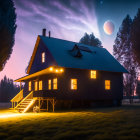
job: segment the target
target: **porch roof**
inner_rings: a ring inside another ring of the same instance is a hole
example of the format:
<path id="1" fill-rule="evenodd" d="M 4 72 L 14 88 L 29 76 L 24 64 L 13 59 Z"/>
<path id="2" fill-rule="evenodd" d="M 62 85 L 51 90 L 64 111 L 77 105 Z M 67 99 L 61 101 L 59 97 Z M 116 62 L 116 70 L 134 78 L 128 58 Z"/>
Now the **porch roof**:
<path id="1" fill-rule="evenodd" d="M 35 77 L 47 74 L 52 73 L 62 73 L 64 71 L 63 68 L 53 67 L 55 66 L 51 67 L 45 69 L 32 74 L 25 76 L 15 80 L 14 82 L 21 82 Z"/>

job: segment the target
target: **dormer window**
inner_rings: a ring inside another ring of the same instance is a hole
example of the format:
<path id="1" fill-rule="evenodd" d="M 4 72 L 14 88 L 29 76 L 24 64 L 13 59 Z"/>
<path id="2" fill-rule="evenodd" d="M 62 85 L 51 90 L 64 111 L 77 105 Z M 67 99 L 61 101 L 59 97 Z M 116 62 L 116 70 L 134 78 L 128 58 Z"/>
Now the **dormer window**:
<path id="1" fill-rule="evenodd" d="M 42 55 L 42 63 L 46 62 L 45 61 L 45 52 L 43 52 Z"/>

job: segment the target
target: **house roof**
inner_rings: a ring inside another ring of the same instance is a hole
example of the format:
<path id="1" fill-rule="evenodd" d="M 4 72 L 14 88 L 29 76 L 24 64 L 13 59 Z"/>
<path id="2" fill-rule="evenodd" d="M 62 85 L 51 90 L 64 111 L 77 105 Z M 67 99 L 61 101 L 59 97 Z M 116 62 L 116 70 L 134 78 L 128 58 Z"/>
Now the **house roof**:
<path id="1" fill-rule="evenodd" d="M 28 75 L 31 68 L 35 55 L 40 41 L 40 37 L 38 35 L 37 40 L 38 41 L 36 41 L 34 49 L 29 63 L 27 70 L 27 73 Z"/>
<path id="2" fill-rule="evenodd" d="M 40 40 L 42 40 L 45 45 L 49 50 L 57 63 L 60 67 L 74 68 L 87 69 L 100 70 L 104 71 L 121 72 L 126 73 L 128 72 L 113 56 L 104 48 L 95 47 L 86 45 L 84 44 L 73 42 L 55 38 L 50 37 L 39 36 Z M 81 55 L 82 53 L 81 57 L 76 57 L 71 54 L 71 52 L 76 44 L 78 47 L 79 45 L 78 49 L 80 49 Z"/>

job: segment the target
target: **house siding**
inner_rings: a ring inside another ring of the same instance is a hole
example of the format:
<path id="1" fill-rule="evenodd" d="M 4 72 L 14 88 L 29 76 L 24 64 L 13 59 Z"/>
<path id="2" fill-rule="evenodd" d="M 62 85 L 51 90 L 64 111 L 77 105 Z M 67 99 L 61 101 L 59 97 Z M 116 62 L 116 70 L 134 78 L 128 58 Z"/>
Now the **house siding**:
<path id="1" fill-rule="evenodd" d="M 57 64 L 53 57 L 47 48 L 41 40 L 40 41 L 36 52 L 35 59 L 34 57 L 33 63 L 30 70 L 29 74 L 31 74 L 37 72 L 46 68 L 52 65 L 57 65 Z M 42 52 L 45 52 L 45 61 L 46 62 L 42 63 L 42 57 L 41 59 L 42 55 Z"/>
<path id="2" fill-rule="evenodd" d="M 34 96 L 41 97 L 56 97 L 57 100 L 95 100 L 93 101 L 101 100 L 99 101 L 108 100 L 121 100 L 123 96 L 123 78 L 122 73 L 109 72 L 101 71 L 97 71 L 97 78 L 95 79 L 90 79 L 90 70 L 83 70 L 79 69 L 65 68 L 63 73 L 57 73 L 59 74 L 53 73 L 55 74 L 49 74 L 42 76 L 40 76 L 25 82 L 24 94 L 25 96 L 29 93 L 28 88 L 28 82 L 31 81 L 32 81 L 32 90 L 34 90 L 34 81 L 37 80 L 42 80 L 43 82 L 43 90 L 39 91 L 34 91 Z M 53 82 L 54 77 L 58 79 L 58 89 L 56 90 L 48 90 L 48 81 L 50 78 Z M 71 90 L 70 86 L 70 82 L 71 78 L 76 79 L 77 79 L 77 90 Z M 109 90 L 105 90 L 105 80 L 110 80 L 111 82 L 111 89 Z"/>

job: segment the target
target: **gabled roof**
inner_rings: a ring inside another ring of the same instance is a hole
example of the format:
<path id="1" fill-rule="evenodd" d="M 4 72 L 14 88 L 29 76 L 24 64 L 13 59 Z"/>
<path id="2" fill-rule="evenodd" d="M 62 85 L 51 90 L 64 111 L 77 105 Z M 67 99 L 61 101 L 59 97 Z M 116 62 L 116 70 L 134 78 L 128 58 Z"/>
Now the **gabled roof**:
<path id="1" fill-rule="evenodd" d="M 50 37 L 38 36 L 49 50 L 56 62 L 57 62 L 58 66 L 70 68 L 90 69 L 96 70 L 109 71 L 116 72 L 120 72 L 127 73 L 128 72 L 113 56 L 104 48 L 95 47 L 86 45 L 79 43 L 73 42 L 55 38 Z M 81 57 L 77 57 L 73 56 L 71 52 L 73 49 L 76 44 L 80 50 L 80 52 L 82 55 Z M 31 67 L 34 57 L 36 52 L 34 50 L 29 66 Z M 28 74 L 30 70 L 28 67 Z"/>
<path id="2" fill-rule="evenodd" d="M 71 68 L 90 69 L 107 71 L 118 72 L 122 72 L 127 73 L 127 71 L 112 55 L 104 48 L 95 47 L 86 45 L 79 43 L 68 41 L 54 38 L 50 37 L 52 38 L 41 36 L 40 37 L 41 39 L 49 50 L 59 66 Z M 82 57 L 74 57 L 71 55 L 70 55 L 69 51 L 72 50 L 75 45 L 76 44 L 79 46 L 87 47 L 88 49 L 92 51 L 93 52 L 82 51 L 81 49 Z"/>
<path id="3" fill-rule="evenodd" d="M 40 41 L 40 37 L 38 35 L 37 40 L 38 41 L 36 41 L 34 49 L 29 63 L 27 70 L 27 74 L 29 74 L 29 72 L 33 63 L 34 58 L 38 47 Z"/>

